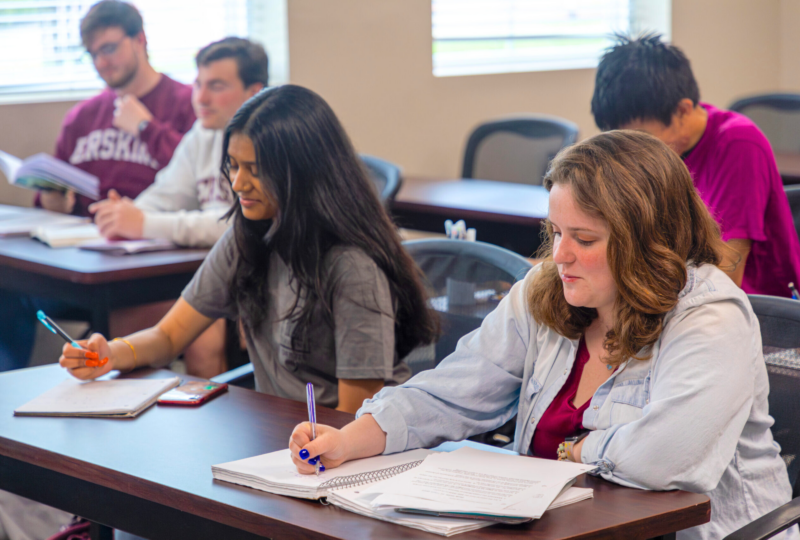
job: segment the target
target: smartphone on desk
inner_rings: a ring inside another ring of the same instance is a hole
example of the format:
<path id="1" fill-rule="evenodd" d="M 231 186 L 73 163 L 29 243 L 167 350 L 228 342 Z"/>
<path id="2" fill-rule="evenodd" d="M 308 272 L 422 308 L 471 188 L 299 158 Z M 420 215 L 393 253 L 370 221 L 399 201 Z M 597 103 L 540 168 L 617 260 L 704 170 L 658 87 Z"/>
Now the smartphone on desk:
<path id="1" fill-rule="evenodd" d="M 192 381 L 175 388 L 161 395 L 157 402 L 163 405 L 179 405 L 194 406 L 199 405 L 226 391 L 228 386 L 226 383 L 217 383 L 209 381 Z"/>

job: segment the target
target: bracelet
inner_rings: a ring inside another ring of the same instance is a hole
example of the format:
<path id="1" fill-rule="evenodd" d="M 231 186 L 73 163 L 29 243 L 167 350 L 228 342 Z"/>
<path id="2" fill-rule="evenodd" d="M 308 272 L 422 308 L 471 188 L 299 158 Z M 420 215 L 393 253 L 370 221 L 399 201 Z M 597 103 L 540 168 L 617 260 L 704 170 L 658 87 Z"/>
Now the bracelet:
<path id="1" fill-rule="evenodd" d="M 568 437 L 564 442 L 560 443 L 557 452 L 558 461 L 575 461 L 572 451 L 575 445 L 589 435 L 590 431 L 587 431 L 577 436 Z"/>
<path id="2" fill-rule="evenodd" d="M 121 338 L 116 338 L 111 341 L 113 342 L 117 341 L 121 341 L 127 344 L 130 348 L 133 354 L 133 366 L 130 371 L 135 370 L 137 366 L 137 355 L 134 347 L 127 339 Z"/>

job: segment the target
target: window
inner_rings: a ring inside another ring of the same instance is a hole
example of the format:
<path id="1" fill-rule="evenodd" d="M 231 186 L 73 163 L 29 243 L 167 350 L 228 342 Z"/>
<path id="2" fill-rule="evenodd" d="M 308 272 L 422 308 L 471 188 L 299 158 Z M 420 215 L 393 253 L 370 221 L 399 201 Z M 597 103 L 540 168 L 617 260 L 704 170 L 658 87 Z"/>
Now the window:
<path id="1" fill-rule="evenodd" d="M 649 31 L 660 32 L 668 41 L 670 37 L 671 17 L 671 0 L 432 0 L 433 72 L 434 76 L 444 76 L 589 68 L 596 67 L 602 53 L 611 43 L 611 35 L 618 32 L 634 34 Z"/>
<path id="2" fill-rule="evenodd" d="M 81 43 L 79 29 L 80 20 L 96 0 L 2 0 L 0 4 L 0 102 L 26 102 L 86 98 L 104 86 Z M 286 0 L 133 0 L 143 17 L 150 61 L 156 69 L 186 83 L 192 82 L 196 74 L 194 56 L 202 46 L 227 36 L 248 37 L 264 45 L 270 57 L 270 81 L 277 84 L 288 81 L 288 55 L 286 21 Z"/>

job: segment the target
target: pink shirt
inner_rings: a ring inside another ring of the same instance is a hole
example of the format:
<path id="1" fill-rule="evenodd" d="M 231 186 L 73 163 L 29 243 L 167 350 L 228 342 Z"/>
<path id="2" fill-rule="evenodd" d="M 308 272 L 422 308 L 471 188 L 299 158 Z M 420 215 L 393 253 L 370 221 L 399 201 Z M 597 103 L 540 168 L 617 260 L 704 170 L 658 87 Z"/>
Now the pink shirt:
<path id="1" fill-rule="evenodd" d="M 66 114 L 57 142 L 55 156 L 97 176 L 100 180 L 100 190 L 101 200 L 106 198 L 109 190 L 114 187 L 121 195 L 134 198 L 154 181 L 156 173 L 168 164 L 176 147 L 185 133 L 192 127 L 195 117 L 191 103 L 192 86 L 179 83 L 162 74 L 159 82 L 151 91 L 139 99 L 154 117 L 145 130 L 138 136 L 131 135 L 112 126 L 114 103 L 117 96 L 113 90 L 108 88 L 98 95 L 77 105 Z M 78 194 L 73 214 L 88 215 L 88 205 L 95 201 Z"/>
<path id="2" fill-rule="evenodd" d="M 721 227 L 723 240 L 738 239 L 752 239 L 752 247 L 746 262 L 742 288 L 747 293 L 790 297 L 788 282 L 800 283 L 800 244 L 794 225 L 791 212 L 771 147 L 765 136 L 750 119 L 737 113 L 718 109 L 708 104 L 700 103 L 708 113 L 708 121 L 705 131 L 697 145 L 683 159 L 702 198 Z"/>

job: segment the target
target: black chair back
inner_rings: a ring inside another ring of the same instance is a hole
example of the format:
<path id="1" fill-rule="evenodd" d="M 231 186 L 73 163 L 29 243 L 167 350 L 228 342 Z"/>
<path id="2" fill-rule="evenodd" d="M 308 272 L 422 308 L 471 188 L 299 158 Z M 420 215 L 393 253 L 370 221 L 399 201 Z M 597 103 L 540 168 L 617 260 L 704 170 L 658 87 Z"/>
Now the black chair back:
<path id="1" fill-rule="evenodd" d="M 413 373 L 434 367 L 454 350 L 459 339 L 480 326 L 485 316 L 495 308 L 501 298 L 515 282 L 523 278 L 532 267 L 528 260 L 506 249 L 487 243 L 445 239 L 427 239 L 403 242 L 404 247 L 422 270 L 426 279 L 426 286 L 432 305 L 440 315 L 442 334 L 433 348 L 423 348 L 413 352 L 406 360 Z"/>
<path id="2" fill-rule="evenodd" d="M 388 209 L 391 202 L 395 197 L 401 186 L 402 180 L 402 176 L 401 169 L 396 165 L 387 161 L 370 155 L 360 154 L 360 158 L 366 167 L 375 186 L 379 197 L 385 208 Z"/>
<path id="3" fill-rule="evenodd" d="M 759 321 L 762 339 L 762 345 L 770 383 L 769 411 L 775 422 L 772 428 L 773 437 L 781 447 L 781 455 L 786 463 L 793 488 L 793 497 L 797 497 L 800 491 L 800 486 L 797 481 L 800 470 L 800 415 L 800 302 L 792 299 L 758 295 L 749 295 L 750 302 Z"/>
<path id="4" fill-rule="evenodd" d="M 800 94 L 790 94 L 778 93 L 758 95 L 738 100 L 731 105 L 729 109 L 748 116 L 762 131 L 770 142 L 774 152 L 781 153 L 796 154 L 800 153 Z"/>
<path id="5" fill-rule="evenodd" d="M 463 160 L 462 177 L 537 185 L 541 185 L 550 162 L 561 149 L 572 144 L 577 140 L 578 128 L 576 124 L 560 118 L 537 115 L 529 115 L 486 122 L 478 126 L 470 135 L 466 147 Z"/>
<path id="6" fill-rule="evenodd" d="M 784 189 L 788 200 L 792 215 L 794 224 L 799 238 L 800 236 L 800 185 L 786 185 Z M 799 286 L 800 284 L 795 284 Z"/>

